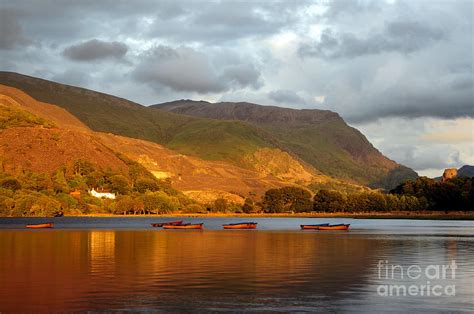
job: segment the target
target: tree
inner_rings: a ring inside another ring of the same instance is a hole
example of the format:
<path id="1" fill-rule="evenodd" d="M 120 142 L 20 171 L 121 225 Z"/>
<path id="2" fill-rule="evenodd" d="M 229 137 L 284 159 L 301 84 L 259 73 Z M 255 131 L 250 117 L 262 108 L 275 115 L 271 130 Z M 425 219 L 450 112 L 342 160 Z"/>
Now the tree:
<path id="1" fill-rule="evenodd" d="M 253 200 L 249 198 L 246 198 L 244 203 L 242 207 L 242 212 L 246 213 L 250 213 L 254 212 L 255 209 Z"/>
<path id="2" fill-rule="evenodd" d="M 148 191 L 152 192 L 157 191 L 161 190 L 160 189 L 158 182 L 156 180 L 149 178 L 147 178 L 143 177 L 136 180 L 134 189 L 140 193 L 144 193 Z"/>
<path id="3" fill-rule="evenodd" d="M 82 176 L 87 175 L 95 170 L 95 168 L 93 164 L 88 161 L 82 160 L 78 160 L 74 162 L 72 166 L 72 170 L 75 175 L 80 175 Z"/>
<path id="4" fill-rule="evenodd" d="M 321 212 L 342 212 L 347 210 L 347 197 L 341 193 L 337 191 L 331 190 L 319 190 L 315 195 L 313 199 L 313 210 Z"/>
<path id="5" fill-rule="evenodd" d="M 112 192 L 118 193 L 124 195 L 130 193 L 130 185 L 128 180 L 125 176 L 121 175 L 115 175 L 110 178 L 111 180 L 111 188 Z"/>
<path id="6" fill-rule="evenodd" d="M 159 191 L 157 192 L 147 192 L 143 195 L 141 197 L 144 204 L 144 209 L 145 213 L 163 214 L 177 211 L 178 207 L 178 203 L 179 203 L 177 199 L 169 196 L 163 192 Z"/>
<path id="7" fill-rule="evenodd" d="M 142 200 L 136 197 L 133 197 L 128 195 L 120 198 L 117 202 L 115 206 L 115 214 L 123 214 L 121 215 L 129 214 L 133 214 L 144 213 L 144 205 Z"/>
<path id="8" fill-rule="evenodd" d="M 68 184 L 64 175 L 64 172 L 60 170 L 59 170 L 55 172 L 52 179 L 53 183 L 53 188 L 56 193 L 69 193 L 69 188 Z"/>
<path id="9" fill-rule="evenodd" d="M 271 189 L 267 191 L 266 192 L 262 201 L 262 207 L 265 212 L 270 213 L 278 213 L 283 212 L 283 202 L 282 191 L 279 189 Z"/>
<path id="10" fill-rule="evenodd" d="M 219 198 L 215 200 L 212 205 L 211 208 L 213 212 L 222 212 L 222 213 L 226 212 L 228 207 L 228 203 L 226 199 L 222 198 Z"/>
<path id="11" fill-rule="evenodd" d="M 15 204 L 15 200 L 14 199 L 7 196 L 1 195 L 0 196 L 0 216 L 4 216 L 3 217 L 12 215 L 11 214 Z"/>
<path id="12" fill-rule="evenodd" d="M 282 212 L 308 212 L 312 210 L 312 205 L 311 196 L 310 192 L 304 189 L 296 187 L 284 187 L 277 189 L 271 189 L 266 192 L 263 199 L 262 205 L 265 212 L 281 213 Z"/>

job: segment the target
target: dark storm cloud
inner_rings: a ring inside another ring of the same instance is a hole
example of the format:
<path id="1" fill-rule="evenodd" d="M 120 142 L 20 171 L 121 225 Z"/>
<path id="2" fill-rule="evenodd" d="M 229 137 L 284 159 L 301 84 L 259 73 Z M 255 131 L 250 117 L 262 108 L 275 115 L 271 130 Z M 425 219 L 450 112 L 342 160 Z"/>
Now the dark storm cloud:
<path id="1" fill-rule="evenodd" d="M 118 59 L 123 57 L 127 53 L 128 49 L 127 45 L 123 43 L 114 41 L 110 42 L 103 41 L 96 39 L 91 40 L 74 45 L 68 47 L 63 50 L 63 55 L 73 60 L 82 61 L 87 61 L 110 58 L 114 58 Z"/>
<path id="2" fill-rule="evenodd" d="M 273 100 L 280 104 L 290 106 L 301 105 L 305 105 L 306 101 L 296 93 L 294 91 L 288 90 L 276 90 L 268 93 L 268 97 Z"/>
<path id="3" fill-rule="evenodd" d="M 397 52 L 407 54 L 422 49 L 435 42 L 443 39 L 447 36 L 441 29 L 427 25 L 423 25 L 416 21 L 394 21 L 385 24 L 382 32 L 371 34 L 365 37 L 358 36 L 353 33 L 335 33 L 330 29 L 326 29 L 322 34 L 319 42 L 312 44 L 302 44 L 299 49 L 300 56 L 312 56 L 326 59 L 341 58 L 351 58 L 388 52 Z"/>
<path id="4" fill-rule="evenodd" d="M 211 62 L 211 58 L 207 54 L 200 52 L 188 47 L 180 47 L 175 49 L 165 46 L 159 46 L 147 51 L 134 71 L 133 76 L 137 81 L 148 84 L 153 87 L 158 88 L 165 86 L 176 91 L 182 91 L 204 93 L 214 93 L 226 91 L 236 87 L 239 88 L 249 87 L 258 88 L 260 85 L 260 74 L 253 64 L 247 62 L 235 64 L 228 64 L 223 66 L 217 67 Z"/>

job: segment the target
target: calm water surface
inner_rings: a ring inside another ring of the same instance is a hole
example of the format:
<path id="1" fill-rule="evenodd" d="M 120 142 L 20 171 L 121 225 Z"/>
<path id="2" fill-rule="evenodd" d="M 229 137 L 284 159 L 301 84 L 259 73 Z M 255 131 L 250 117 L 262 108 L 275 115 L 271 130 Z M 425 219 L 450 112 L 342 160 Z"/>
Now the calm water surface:
<path id="1" fill-rule="evenodd" d="M 46 219 L 55 222 L 55 228 L 50 230 L 24 230 L 24 224 L 46 221 L 38 218 L 0 218 L 0 312 L 46 312 L 97 311 L 259 311 L 340 312 L 349 311 L 370 312 L 441 311 L 468 312 L 474 310 L 474 221 L 464 221 L 265 218 L 252 219 L 260 223 L 256 231 L 221 230 L 222 223 L 243 220 L 236 218 L 199 218 L 185 219 L 191 222 L 205 222 L 204 231 L 162 230 L 149 227 L 150 222 L 173 220 L 173 218 L 63 218 Z M 347 232 L 299 231 L 299 223 L 351 223 L 352 229 Z M 419 288 L 415 295 L 382 295 L 391 285 Z M 414 265 L 422 270 L 420 278 L 408 278 L 406 269 Z M 430 291 L 442 292 L 440 296 L 420 295 L 420 286 L 431 286 Z M 449 267 L 445 277 L 435 271 L 454 262 L 456 267 L 454 277 Z M 398 265 L 393 277 L 385 272 L 391 265 Z"/>

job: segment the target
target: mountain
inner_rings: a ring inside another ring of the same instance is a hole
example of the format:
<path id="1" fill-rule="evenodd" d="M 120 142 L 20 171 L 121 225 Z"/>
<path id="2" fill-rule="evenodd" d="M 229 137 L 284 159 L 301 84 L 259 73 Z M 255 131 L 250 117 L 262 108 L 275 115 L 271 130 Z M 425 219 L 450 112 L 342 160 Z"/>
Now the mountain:
<path id="1" fill-rule="evenodd" d="M 460 177 L 474 177 L 474 166 L 469 165 L 465 165 L 458 169 L 458 173 L 457 176 Z"/>
<path id="2" fill-rule="evenodd" d="M 229 122 L 192 117 L 170 113 L 166 111 L 151 109 L 121 98 L 81 88 L 66 85 L 10 72 L 0 72 L 0 84 L 17 88 L 39 101 L 59 106 L 67 110 L 94 131 L 107 132 L 128 137 L 142 139 L 165 145 L 182 153 L 196 156 L 209 160 L 229 160 L 236 164 L 241 164 L 244 156 L 251 154 L 261 148 L 275 148 L 276 145 L 271 137 L 261 129 L 239 121 Z"/>
<path id="3" fill-rule="evenodd" d="M 227 166 L 235 167 L 258 174 L 257 181 L 270 176 L 280 183 L 285 181 L 305 185 L 313 181 L 329 181 L 389 188 L 408 178 L 413 178 L 417 173 L 388 159 L 375 149 L 359 131 L 350 127 L 335 113 L 329 111 L 311 110 L 297 110 L 274 107 L 265 107 L 247 103 L 223 104 L 204 104 L 207 109 L 201 114 L 194 113 L 198 104 L 184 101 L 187 105 L 192 104 L 193 112 L 171 112 L 182 110 L 176 107 L 181 101 L 173 103 L 173 107 L 162 105 L 151 108 L 117 97 L 84 89 L 10 72 L 0 72 L 0 84 L 16 88 L 24 92 L 38 101 L 61 107 L 93 131 L 113 134 L 129 138 L 139 139 L 158 144 L 174 152 L 206 162 L 223 162 Z M 217 113 L 211 113 L 215 108 Z"/>
<path id="4" fill-rule="evenodd" d="M 284 149 L 293 153 L 302 160 L 321 172 L 330 176 L 374 187 L 390 188 L 407 179 L 417 178 L 417 174 L 413 170 L 398 164 L 382 155 L 358 130 L 347 125 L 343 119 L 336 113 L 327 110 L 307 109 L 298 110 L 271 106 L 263 106 L 255 104 L 242 102 L 234 103 L 227 102 L 219 103 L 212 103 L 201 101 L 181 100 L 150 106 L 153 108 L 196 117 L 202 117 L 230 121 L 241 121 L 249 123 L 264 130 L 276 139 Z"/>
<path id="5" fill-rule="evenodd" d="M 204 160 L 199 158 L 185 155 L 153 142 L 101 132 L 95 132 L 66 110 L 58 106 L 38 101 L 17 88 L 0 85 L 0 164 L 3 170 L 13 174 L 23 170 L 39 173 L 51 173 L 65 165 L 69 165 L 79 159 L 87 161 L 103 169 L 108 168 L 122 172 L 128 172 L 127 167 L 118 155 L 122 155 L 141 164 L 157 178 L 169 181 L 174 188 L 200 202 L 207 203 L 218 198 L 224 198 L 237 203 L 242 202 L 245 196 L 254 195 L 257 200 L 267 189 L 291 185 L 306 184 L 310 182 L 333 185 L 344 188 L 361 188 L 321 175 L 317 175 L 307 171 L 303 165 L 286 153 L 273 149 L 262 149 L 251 158 L 255 170 L 247 169 L 233 165 L 229 162 Z"/>

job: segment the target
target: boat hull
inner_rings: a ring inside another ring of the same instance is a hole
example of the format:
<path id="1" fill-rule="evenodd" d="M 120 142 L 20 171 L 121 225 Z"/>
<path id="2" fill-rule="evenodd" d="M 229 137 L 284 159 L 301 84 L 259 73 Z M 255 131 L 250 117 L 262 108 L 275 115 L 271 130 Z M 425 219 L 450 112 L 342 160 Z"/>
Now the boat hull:
<path id="1" fill-rule="evenodd" d="M 251 222 L 246 222 L 244 223 L 227 224 L 223 225 L 224 230 L 225 229 L 256 229 L 257 225 L 257 223 Z"/>
<path id="2" fill-rule="evenodd" d="M 319 224 L 309 225 L 300 225 L 301 229 L 304 230 L 318 230 L 319 228 L 320 227 L 325 226 L 329 226 L 329 224 L 327 223 L 323 224 Z"/>
<path id="3" fill-rule="evenodd" d="M 333 231 L 348 230 L 350 225 L 350 224 L 331 225 L 327 224 L 322 224 L 320 225 L 301 225 L 301 229 L 306 230 L 315 230 L 328 231 L 335 230 Z"/>
<path id="4" fill-rule="evenodd" d="M 335 230 L 348 230 L 350 225 L 348 224 L 344 225 L 330 226 L 322 226 L 317 230 L 324 230 L 328 231 Z"/>
<path id="5" fill-rule="evenodd" d="M 27 225 L 24 227 L 31 229 L 35 229 L 48 228 L 52 228 L 54 227 L 54 223 L 46 223 L 42 224 L 33 224 Z"/>
<path id="6" fill-rule="evenodd" d="M 192 224 L 174 225 L 167 225 L 163 226 L 163 229 L 203 229 L 203 223 L 199 223 L 201 224 Z"/>
<path id="7" fill-rule="evenodd" d="M 152 223 L 151 226 L 154 227 L 163 227 L 169 225 L 182 225 L 183 221 L 181 220 L 179 221 L 175 221 L 159 223 Z"/>

